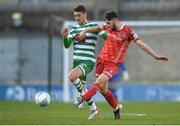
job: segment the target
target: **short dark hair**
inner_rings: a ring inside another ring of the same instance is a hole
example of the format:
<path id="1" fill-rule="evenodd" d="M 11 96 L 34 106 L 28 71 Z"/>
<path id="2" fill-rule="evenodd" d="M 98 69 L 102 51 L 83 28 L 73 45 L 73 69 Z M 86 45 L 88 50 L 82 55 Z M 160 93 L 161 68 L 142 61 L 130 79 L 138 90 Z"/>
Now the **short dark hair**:
<path id="1" fill-rule="evenodd" d="M 78 6 L 74 8 L 74 12 L 86 12 L 86 8 L 82 5 L 78 5 Z"/>
<path id="2" fill-rule="evenodd" d="M 105 12 L 104 19 L 107 20 L 105 19 L 110 20 L 114 19 L 112 18 L 117 18 L 118 20 L 119 16 L 116 12 L 109 10 Z"/>

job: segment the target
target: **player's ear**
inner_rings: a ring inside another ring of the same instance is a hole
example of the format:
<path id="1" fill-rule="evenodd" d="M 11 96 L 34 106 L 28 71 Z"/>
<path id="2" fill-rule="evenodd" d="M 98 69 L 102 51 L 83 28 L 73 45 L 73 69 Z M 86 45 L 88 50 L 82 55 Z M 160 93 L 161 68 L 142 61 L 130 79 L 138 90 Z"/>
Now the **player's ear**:
<path id="1" fill-rule="evenodd" d="M 88 13 L 84 12 L 84 17 L 87 18 L 87 14 Z"/>

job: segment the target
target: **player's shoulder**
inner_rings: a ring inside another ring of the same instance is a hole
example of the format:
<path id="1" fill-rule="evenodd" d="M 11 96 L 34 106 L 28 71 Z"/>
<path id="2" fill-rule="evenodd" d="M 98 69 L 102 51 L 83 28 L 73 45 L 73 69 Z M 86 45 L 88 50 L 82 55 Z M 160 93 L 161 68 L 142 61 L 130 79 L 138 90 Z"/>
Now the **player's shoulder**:
<path id="1" fill-rule="evenodd" d="M 122 24 L 124 29 L 131 29 L 131 27 L 130 26 L 126 24 Z"/>
<path id="2" fill-rule="evenodd" d="M 123 24 L 123 30 L 127 32 L 131 32 L 132 30 L 131 26 L 127 25 L 128 24 Z"/>
<path id="3" fill-rule="evenodd" d="M 89 21 L 83 26 L 87 27 L 90 26 L 88 27 L 98 26 L 97 23 L 90 21 Z"/>
<path id="4" fill-rule="evenodd" d="M 92 21 L 89 21 L 85 24 L 88 24 L 97 25 L 97 23 Z"/>
<path id="5" fill-rule="evenodd" d="M 69 28 L 72 30 L 80 27 L 78 26 L 80 25 L 76 24 L 74 25 L 73 25 Z"/>

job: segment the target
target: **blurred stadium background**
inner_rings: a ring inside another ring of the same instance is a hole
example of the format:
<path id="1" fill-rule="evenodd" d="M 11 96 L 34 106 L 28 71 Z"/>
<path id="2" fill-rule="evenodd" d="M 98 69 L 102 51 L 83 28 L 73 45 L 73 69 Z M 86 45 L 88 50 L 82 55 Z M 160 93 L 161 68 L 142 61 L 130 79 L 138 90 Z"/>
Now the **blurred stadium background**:
<path id="1" fill-rule="evenodd" d="M 0 100 L 21 101 L 33 101 L 34 96 L 38 91 L 45 90 L 51 92 L 52 98 L 55 101 L 61 101 L 68 102 L 73 100 L 77 94 L 74 88 L 69 85 L 69 87 L 63 85 L 67 75 L 64 70 L 65 66 L 71 67 L 71 53 L 69 56 L 69 64 L 64 64 L 64 60 L 66 57 L 67 50 L 64 50 L 63 43 L 59 35 L 59 33 L 64 25 L 69 22 L 74 21 L 72 12 L 74 7 L 79 4 L 83 4 L 88 9 L 88 19 L 94 21 L 103 21 L 103 14 L 108 9 L 116 10 L 119 14 L 122 21 L 131 24 L 133 20 L 141 25 L 132 25 L 137 34 L 147 43 L 157 51 L 169 57 L 169 62 L 157 62 L 134 45 L 136 44 L 131 44 L 125 58 L 127 69 L 130 75 L 130 80 L 126 82 L 119 82 L 118 89 L 118 99 L 128 101 L 180 101 L 180 68 L 179 70 L 180 60 L 179 52 L 180 48 L 179 44 L 180 40 L 180 0 L 0 0 Z M 88 84 L 90 87 L 95 79 L 93 71 L 88 79 Z M 96 49 L 99 53 L 104 42 L 99 42 Z M 96 99 L 98 101 L 104 101 L 103 97 L 97 94 Z M 144 21 L 149 21 L 146 25 L 140 24 Z M 158 25 L 152 25 L 155 20 Z M 68 92 L 64 92 L 64 88 L 68 89 Z"/>

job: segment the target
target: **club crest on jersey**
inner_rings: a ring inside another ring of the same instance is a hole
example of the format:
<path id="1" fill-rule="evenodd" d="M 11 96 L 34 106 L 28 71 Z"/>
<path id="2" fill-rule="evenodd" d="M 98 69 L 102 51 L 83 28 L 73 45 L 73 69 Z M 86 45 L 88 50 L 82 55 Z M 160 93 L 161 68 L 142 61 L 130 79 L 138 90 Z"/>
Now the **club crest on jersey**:
<path id="1" fill-rule="evenodd" d="M 123 31 L 120 32 L 120 37 L 124 37 L 125 36 L 125 32 Z"/>
<path id="2" fill-rule="evenodd" d="M 124 42 L 125 40 L 126 33 L 124 31 L 120 31 L 119 35 L 117 36 L 120 38 L 121 42 Z"/>

